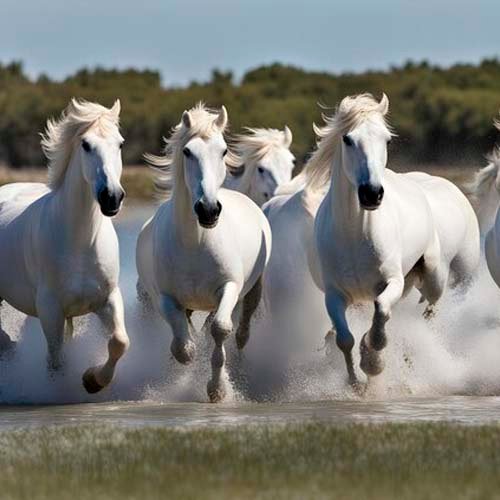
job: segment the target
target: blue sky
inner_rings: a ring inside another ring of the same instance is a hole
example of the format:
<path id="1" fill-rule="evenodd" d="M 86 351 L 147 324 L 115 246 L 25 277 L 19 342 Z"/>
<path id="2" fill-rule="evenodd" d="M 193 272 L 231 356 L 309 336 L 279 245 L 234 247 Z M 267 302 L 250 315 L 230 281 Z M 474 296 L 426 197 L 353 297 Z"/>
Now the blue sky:
<path id="1" fill-rule="evenodd" d="M 307 0 L 255 0 L 249 1 L 227 0 L 132 0 L 0 0 L 0 62 L 23 59 L 27 71 L 34 77 L 43 71 L 53 77 L 61 78 L 83 66 L 127 67 L 152 68 L 160 70 L 166 84 L 183 84 L 192 80 L 207 80 L 213 67 L 234 71 L 240 77 L 246 70 L 262 64 L 278 61 L 312 69 L 335 72 L 385 68 L 392 64 L 399 64 L 410 58 L 416 60 L 426 59 L 436 63 L 447 65 L 457 62 L 476 62 L 485 57 L 500 56 L 500 0 Z"/>

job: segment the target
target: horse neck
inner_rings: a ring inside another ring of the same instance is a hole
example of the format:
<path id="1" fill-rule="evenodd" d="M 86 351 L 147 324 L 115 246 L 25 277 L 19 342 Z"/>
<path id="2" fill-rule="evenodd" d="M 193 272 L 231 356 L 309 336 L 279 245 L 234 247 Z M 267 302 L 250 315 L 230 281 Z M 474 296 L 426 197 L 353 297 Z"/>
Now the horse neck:
<path id="1" fill-rule="evenodd" d="M 192 200 L 188 189 L 181 171 L 175 173 L 175 178 L 171 201 L 173 205 L 174 223 L 175 234 L 184 246 L 193 246 L 199 244 L 201 229 L 198 224 L 196 217 L 193 211 Z"/>
<path id="2" fill-rule="evenodd" d="M 362 230 L 365 226 L 370 215 L 370 213 L 360 208 L 357 191 L 345 174 L 343 166 L 343 158 L 341 146 L 336 149 L 332 167 L 332 181 L 328 193 L 333 219 L 337 221 L 336 228 L 342 230 L 346 230 L 350 232 L 358 230 Z"/>
<path id="3" fill-rule="evenodd" d="M 79 245 L 91 244 L 94 240 L 104 218 L 94 197 L 91 187 L 86 181 L 83 176 L 82 170 L 78 155 L 74 154 L 71 159 L 62 182 L 60 186 L 55 190 L 53 198 L 53 205 L 55 209 L 55 216 L 61 223 L 65 229 L 65 233 L 70 236 L 67 240 Z"/>

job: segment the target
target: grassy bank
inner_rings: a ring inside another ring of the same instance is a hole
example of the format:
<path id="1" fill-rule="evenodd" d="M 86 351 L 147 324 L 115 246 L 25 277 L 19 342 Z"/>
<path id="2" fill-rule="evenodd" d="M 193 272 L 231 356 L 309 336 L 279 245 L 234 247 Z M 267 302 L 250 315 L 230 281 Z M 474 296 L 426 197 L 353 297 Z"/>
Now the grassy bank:
<path id="1" fill-rule="evenodd" d="M 400 425 L 396 424 L 334 426 L 322 424 L 310 425 L 241 427 L 224 430 L 117 429 L 105 426 L 54 428 L 0 433 L 0 497 L 8 499 L 138 499 L 161 498 L 190 499 L 313 498 L 362 499 L 500 498 L 500 426 L 467 427 L 437 424 Z"/>

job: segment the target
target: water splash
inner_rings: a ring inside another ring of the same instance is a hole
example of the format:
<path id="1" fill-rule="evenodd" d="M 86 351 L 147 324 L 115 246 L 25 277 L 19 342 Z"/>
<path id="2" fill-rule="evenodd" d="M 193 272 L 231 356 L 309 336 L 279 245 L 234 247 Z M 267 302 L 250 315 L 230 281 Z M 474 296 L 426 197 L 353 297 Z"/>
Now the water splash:
<path id="1" fill-rule="evenodd" d="M 210 375 L 211 339 L 203 333 L 198 334 L 197 360 L 189 367 L 180 366 L 172 359 L 169 349 L 171 334 L 162 319 L 150 316 L 144 317 L 137 304 L 135 296 L 135 239 L 141 225 L 151 212 L 151 207 L 130 210 L 118 223 L 122 260 L 121 286 L 125 293 L 127 327 L 131 338 L 131 349 L 119 365 L 112 385 L 100 394 L 88 396 L 81 384 L 81 376 L 85 369 L 102 361 L 106 353 L 106 343 L 100 324 L 92 317 L 76 320 L 76 337 L 65 346 L 66 369 L 54 378 L 47 373 L 45 360 L 46 352 L 45 341 L 37 319 L 25 317 L 8 306 L 2 306 L 2 327 L 19 342 L 13 358 L 0 360 L 0 403 L 67 403 L 127 400 L 172 401 L 206 401 L 206 384 Z M 413 396 L 426 397 L 456 395 L 500 395 L 500 291 L 490 277 L 483 262 L 477 281 L 463 297 L 449 291 L 442 299 L 434 319 L 427 321 L 422 317 L 423 308 L 415 292 L 398 304 L 388 325 L 388 346 L 385 352 L 386 370 L 371 383 L 367 397 L 381 400 Z M 228 399 L 234 401 L 246 400 L 297 401 L 358 398 L 347 385 L 343 358 L 336 348 L 329 357 L 322 348 L 329 325 L 320 293 L 302 289 L 300 304 L 290 304 L 290 311 L 297 313 L 281 321 L 273 321 L 262 311 L 253 325 L 251 338 L 242 356 L 237 354 L 232 337 L 227 342 L 229 368 L 226 377 L 237 381 L 230 388 Z M 372 308 L 367 306 L 349 309 L 348 320 L 358 342 L 371 323 Z M 195 318 L 198 326 L 202 325 L 203 317 L 199 315 Z M 356 346 L 355 356 L 357 365 L 360 357 Z"/>

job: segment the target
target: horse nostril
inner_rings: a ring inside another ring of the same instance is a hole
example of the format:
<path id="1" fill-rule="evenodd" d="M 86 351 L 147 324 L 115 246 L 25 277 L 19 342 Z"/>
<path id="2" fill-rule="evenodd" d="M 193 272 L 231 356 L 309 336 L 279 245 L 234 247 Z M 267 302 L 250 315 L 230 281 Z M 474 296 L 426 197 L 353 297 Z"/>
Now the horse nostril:
<path id="1" fill-rule="evenodd" d="M 121 189 L 119 195 L 119 203 L 121 203 L 125 197 L 126 193 L 123 189 Z"/>
<path id="2" fill-rule="evenodd" d="M 107 188 L 100 190 L 97 197 L 99 204 L 103 205 L 104 204 L 109 200 L 110 196 L 109 192 Z"/>
<path id="3" fill-rule="evenodd" d="M 381 201 L 384 195 L 384 188 L 381 186 L 378 193 L 377 200 L 379 202 Z"/>
<path id="4" fill-rule="evenodd" d="M 217 202 L 217 208 L 216 213 L 217 211 L 217 216 L 219 216 L 222 210 L 222 206 L 220 202 L 218 200 Z"/>
<path id="5" fill-rule="evenodd" d="M 194 210 L 197 215 L 200 216 L 202 212 L 202 205 L 200 201 L 197 201 L 194 206 Z"/>

